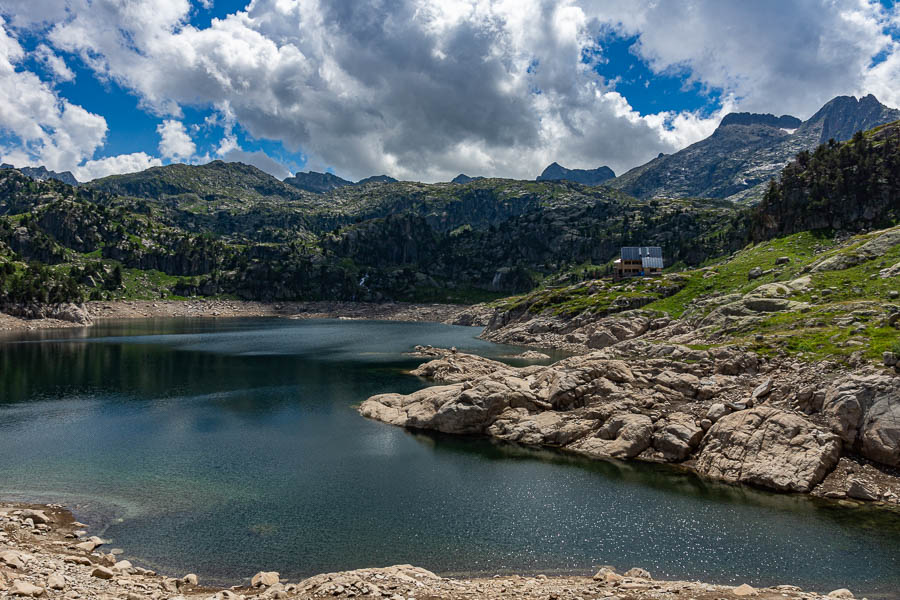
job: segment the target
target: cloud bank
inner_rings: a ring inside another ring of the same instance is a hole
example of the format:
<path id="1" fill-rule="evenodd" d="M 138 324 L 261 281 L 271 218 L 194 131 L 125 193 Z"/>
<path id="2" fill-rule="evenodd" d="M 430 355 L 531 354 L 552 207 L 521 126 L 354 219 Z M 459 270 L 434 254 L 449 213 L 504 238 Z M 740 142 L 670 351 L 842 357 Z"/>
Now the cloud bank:
<path id="1" fill-rule="evenodd" d="M 159 118 L 160 158 L 196 162 L 196 144 L 181 121 L 184 107 L 212 108 L 227 124 L 217 155 L 229 159 L 245 159 L 283 177 L 289 171 L 264 153 L 243 151 L 231 135 L 235 123 L 254 138 L 278 140 L 290 151 L 304 154 L 311 168 L 331 167 L 340 175 L 355 179 L 378 173 L 425 181 L 446 180 L 458 173 L 531 179 L 553 160 L 572 168 L 592 168 L 606 163 L 619 173 L 664 152 L 673 152 L 710 134 L 724 114 L 734 109 L 790 114 L 805 118 L 834 95 L 874 93 L 885 103 L 900 106 L 900 48 L 891 35 L 900 25 L 900 12 L 866 0 L 800 0 L 789 3 L 771 0 L 743 3 L 700 0 L 677 2 L 590 0 L 373 0 L 367 3 L 314 0 L 254 0 L 243 10 L 198 29 L 189 19 L 202 5 L 182 0 L 68 0 L 7 0 L 0 26 L 0 129 L 8 133 L 0 148 L 4 161 L 95 172 L 158 161 L 151 156 L 98 158 L 106 132 L 106 120 L 62 99 L 53 85 L 26 70 L 16 32 L 36 32 L 44 38 L 41 59 L 58 81 L 73 76 L 65 61 L 79 60 L 99 78 L 114 81 L 140 98 L 140 107 Z M 721 97 L 721 109 L 712 114 L 672 111 L 641 115 L 617 89 L 593 69 L 611 35 L 637 37 L 632 52 L 656 74 L 678 76 Z"/>

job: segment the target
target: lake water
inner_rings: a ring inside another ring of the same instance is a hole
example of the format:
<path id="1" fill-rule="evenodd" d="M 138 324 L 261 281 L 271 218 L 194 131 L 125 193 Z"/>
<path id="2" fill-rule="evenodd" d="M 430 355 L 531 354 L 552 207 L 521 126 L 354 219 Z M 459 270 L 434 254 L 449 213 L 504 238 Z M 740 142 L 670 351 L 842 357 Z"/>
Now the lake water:
<path id="1" fill-rule="evenodd" d="M 44 331 L 0 338 L 0 498 L 63 502 L 133 562 L 174 576 L 196 571 L 206 582 L 234 583 L 261 570 L 275 570 L 292 579 L 319 572 L 408 562 L 443 573 L 565 572 L 590 573 L 597 565 L 642 566 L 658 577 L 760 585 L 790 583 L 825 592 L 841 586 L 871 597 L 900 598 L 900 516 L 884 510 L 840 508 L 830 503 L 707 482 L 665 466 L 588 461 L 555 452 L 494 443 L 489 440 L 418 434 L 361 418 L 354 407 L 370 395 L 387 391 L 410 392 L 428 384 L 404 373 L 421 361 L 404 355 L 416 345 L 454 346 L 494 358 L 517 351 L 475 339 L 479 329 L 430 324 L 325 320 L 297 321 L 272 319 L 196 320 L 115 321 L 84 329 Z"/>

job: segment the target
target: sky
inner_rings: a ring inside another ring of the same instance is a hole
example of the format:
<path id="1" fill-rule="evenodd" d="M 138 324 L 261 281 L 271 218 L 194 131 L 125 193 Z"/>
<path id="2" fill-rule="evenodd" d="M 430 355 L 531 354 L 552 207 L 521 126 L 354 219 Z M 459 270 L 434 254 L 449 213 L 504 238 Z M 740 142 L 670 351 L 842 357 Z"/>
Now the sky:
<path id="1" fill-rule="evenodd" d="M 874 94 L 889 107 L 900 105 L 900 4 L 887 0 L 369 0 L 5 0 L 0 5 L 0 162 L 72 171 L 80 181 L 176 162 L 202 164 L 217 159 L 250 163 L 281 179 L 299 171 L 329 171 L 352 181 L 380 173 L 404 180 L 446 181 L 458 174 L 532 179 L 553 161 L 573 169 L 609 165 L 617 174 L 709 136 L 728 111 L 791 114 L 805 120 L 833 96 Z"/>

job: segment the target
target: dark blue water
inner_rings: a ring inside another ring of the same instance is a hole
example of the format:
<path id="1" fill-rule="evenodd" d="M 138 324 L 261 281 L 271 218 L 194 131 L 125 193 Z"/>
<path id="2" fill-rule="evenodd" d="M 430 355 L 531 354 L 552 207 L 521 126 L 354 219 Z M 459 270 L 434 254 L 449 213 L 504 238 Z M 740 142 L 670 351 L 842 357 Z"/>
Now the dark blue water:
<path id="1" fill-rule="evenodd" d="M 293 578 L 325 571 L 409 562 L 444 573 L 589 572 L 597 565 L 642 566 L 659 578 L 684 578 L 762 585 L 789 583 L 823 591 L 845 586 L 871 597 L 892 597 L 900 587 L 900 516 L 883 510 L 848 509 L 806 498 L 714 484 L 664 466 L 588 461 L 557 453 L 464 438 L 418 434 L 359 418 L 354 406 L 370 395 L 387 391 L 410 392 L 427 384 L 404 373 L 420 361 L 403 355 L 417 344 L 452 346 L 494 357 L 517 351 L 476 340 L 477 329 L 430 324 L 348 321 L 170 320 L 114 322 L 83 330 L 47 331 L 0 340 L 0 497 L 64 502 L 134 562 L 174 575 L 192 570 L 208 581 L 233 582 L 265 568 Z"/>

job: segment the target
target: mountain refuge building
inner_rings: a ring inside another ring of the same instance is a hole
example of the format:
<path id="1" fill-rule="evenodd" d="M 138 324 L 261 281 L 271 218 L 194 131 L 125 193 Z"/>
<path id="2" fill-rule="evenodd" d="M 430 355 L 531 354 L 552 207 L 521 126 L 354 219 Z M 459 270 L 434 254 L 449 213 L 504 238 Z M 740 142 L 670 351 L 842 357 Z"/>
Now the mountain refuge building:
<path id="1" fill-rule="evenodd" d="M 664 266 L 661 247 L 621 247 L 620 259 L 615 259 L 613 267 L 616 278 L 645 276 L 661 274 Z"/>

